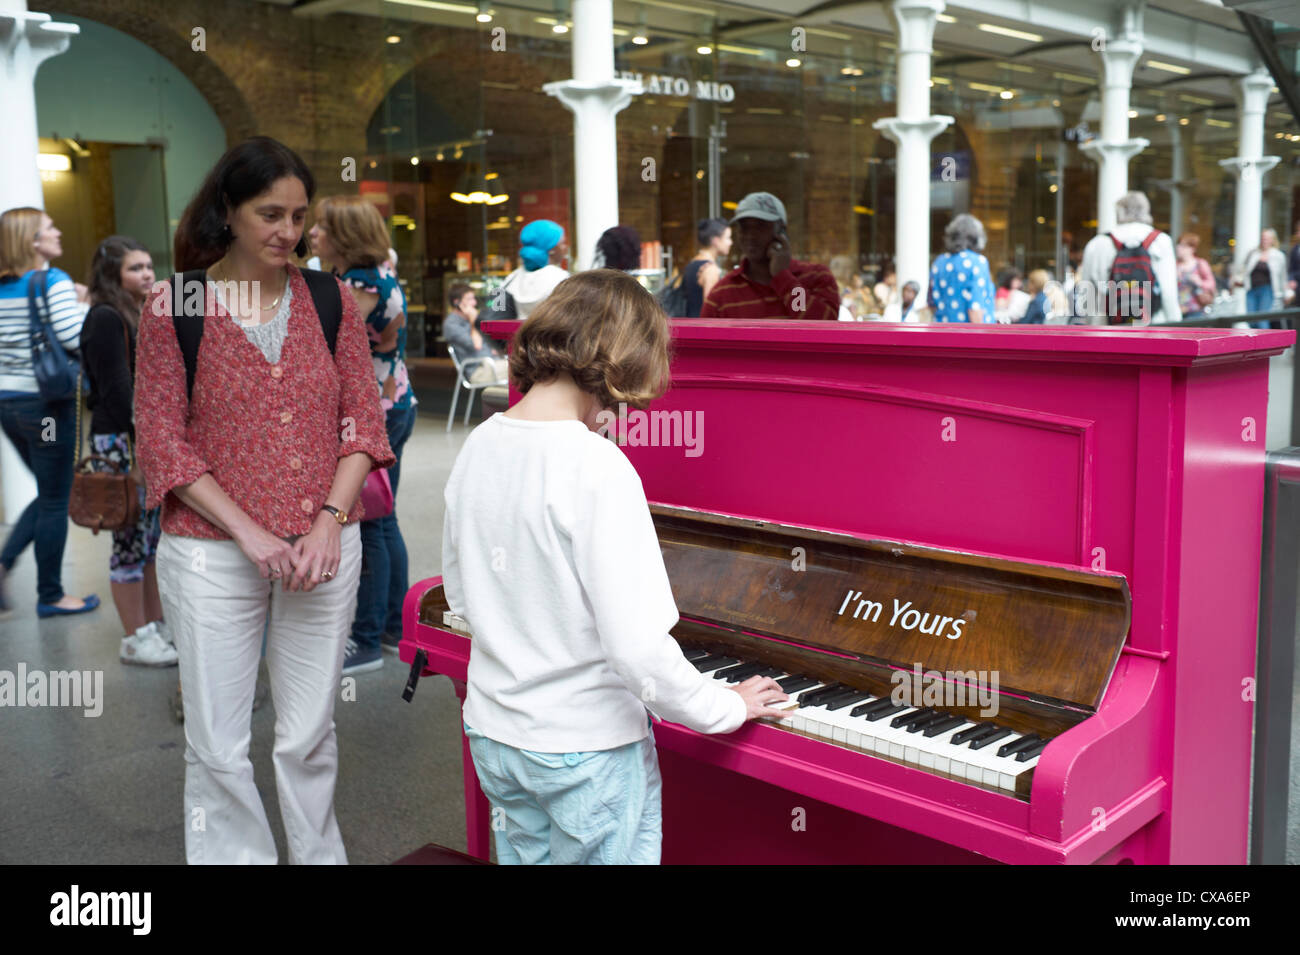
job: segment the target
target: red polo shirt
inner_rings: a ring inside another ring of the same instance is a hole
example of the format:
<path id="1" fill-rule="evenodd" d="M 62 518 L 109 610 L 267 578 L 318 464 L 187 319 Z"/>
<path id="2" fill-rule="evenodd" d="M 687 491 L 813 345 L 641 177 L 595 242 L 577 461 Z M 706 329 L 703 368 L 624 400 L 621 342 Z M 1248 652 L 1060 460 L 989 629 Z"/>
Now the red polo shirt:
<path id="1" fill-rule="evenodd" d="M 171 535 L 227 540 L 230 536 L 186 505 L 171 490 L 209 473 L 238 506 L 260 525 L 280 538 L 307 533 L 330 491 L 339 459 L 354 452 L 366 452 L 375 468 L 392 466 L 395 459 L 390 449 L 363 319 L 352 293 L 339 284 L 343 310 L 334 356 L 330 355 L 308 288 L 298 269 L 289 267 L 292 295 L 287 333 L 278 363 L 271 364 L 209 290 L 191 401 L 186 400 L 186 372 L 172 320 L 170 281 L 154 287 L 145 305 L 139 327 L 134 410 L 139 462 L 146 478 L 148 508 L 163 503 L 162 528 Z M 361 519 L 359 500 L 348 510 L 351 520 Z"/>
<path id="2" fill-rule="evenodd" d="M 840 297 L 838 284 L 829 269 L 823 265 L 792 260 L 787 268 L 774 276 L 770 285 L 754 282 L 745 275 L 747 260 L 742 258 L 740 265 L 718 280 L 705 301 L 700 314 L 700 318 L 751 319 L 792 319 L 837 320 L 839 316 Z"/>

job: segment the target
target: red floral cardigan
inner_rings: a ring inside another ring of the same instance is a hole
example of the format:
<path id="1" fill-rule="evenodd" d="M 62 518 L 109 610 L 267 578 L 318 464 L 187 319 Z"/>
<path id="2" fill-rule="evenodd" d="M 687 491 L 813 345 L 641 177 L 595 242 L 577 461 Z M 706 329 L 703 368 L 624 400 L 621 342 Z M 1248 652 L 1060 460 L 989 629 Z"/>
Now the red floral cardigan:
<path id="1" fill-rule="evenodd" d="M 332 359 L 306 284 L 297 268 L 289 266 L 292 297 L 286 337 L 278 364 L 269 363 L 208 287 L 205 318 L 191 401 L 186 401 L 186 373 L 171 315 L 170 281 L 155 286 L 146 302 L 139 327 L 134 407 L 138 459 L 147 484 L 147 508 L 163 503 L 162 528 L 171 535 L 228 540 L 230 536 L 183 503 L 171 489 L 190 483 L 209 471 L 224 491 L 256 522 L 278 537 L 308 533 L 329 493 L 339 459 L 359 451 L 368 454 L 373 469 L 391 466 L 395 460 L 389 445 L 363 320 L 352 294 L 340 283 L 343 314 Z M 348 511 L 351 521 L 363 516 L 359 500 Z"/>

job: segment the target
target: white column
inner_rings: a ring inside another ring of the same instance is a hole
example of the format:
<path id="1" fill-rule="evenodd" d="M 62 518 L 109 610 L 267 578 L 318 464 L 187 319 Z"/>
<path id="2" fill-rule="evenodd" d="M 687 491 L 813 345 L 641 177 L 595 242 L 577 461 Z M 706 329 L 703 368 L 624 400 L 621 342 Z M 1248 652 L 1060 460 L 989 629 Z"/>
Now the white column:
<path id="1" fill-rule="evenodd" d="M 1236 86 L 1238 109 L 1239 141 L 1238 156 L 1219 162 L 1236 176 L 1234 233 L 1235 231 L 1234 262 L 1236 274 L 1240 274 L 1246 258 L 1259 244 L 1261 225 L 1262 179 L 1279 161 L 1279 156 L 1263 156 L 1265 111 L 1274 81 L 1264 68 L 1260 67 L 1240 80 Z M 1245 311 L 1245 286 L 1237 291 L 1237 304 L 1241 312 Z M 1289 237 L 1279 235 L 1282 245 Z"/>
<path id="2" fill-rule="evenodd" d="M 4 105 L 6 133 L 0 139 L 0 211 L 22 206 L 43 207 L 43 192 L 36 162 L 39 147 L 33 78 L 43 60 L 67 50 L 71 36 L 79 32 L 77 25 L 52 22 L 50 15 L 26 11 L 26 0 L 0 0 L 0 100 Z M 0 432 L 0 485 L 3 501 L 3 522 L 12 524 L 36 494 L 35 480 L 9 441 Z"/>
<path id="3" fill-rule="evenodd" d="M 1101 132 L 1097 138 L 1083 145 L 1080 149 L 1098 163 L 1098 233 L 1107 232 L 1116 225 L 1115 203 L 1128 191 L 1128 161 L 1150 143 L 1145 138 L 1129 138 L 1129 120 L 1130 98 L 1133 70 L 1143 51 L 1139 3 L 1124 7 L 1120 35 L 1113 39 L 1107 38 L 1099 50 L 1103 65 L 1103 86 Z"/>
<path id="4" fill-rule="evenodd" d="M 1170 234 L 1175 242 L 1186 231 L 1185 214 L 1186 190 L 1195 184 L 1195 180 L 1187 177 L 1187 156 L 1186 139 L 1190 134 L 1190 128 L 1185 132 L 1183 127 L 1177 123 L 1180 117 L 1171 113 L 1167 118 L 1170 140 L 1172 161 L 1170 178 L 1155 180 L 1156 185 L 1170 193 Z"/>
<path id="5" fill-rule="evenodd" d="M 568 237 L 576 271 L 589 268 L 597 239 L 606 229 L 618 223 L 618 183 L 616 114 L 630 103 L 632 96 L 642 91 L 639 82 L 614 78 L 612 0 L 573 0 L 572 58 L 574 78 L 546 84 L 542 88 L 574 113 L 574 146 L 575 234 Z"/>
<path id="6" fill-rule="evenodd" d="M 896 164 L 895 264 L 898 288 L 911 280 L 920 285 L 918 300 L 924 302 L 927 290 L 930 260 L 930 144 L 933 138 L 953 122 L 953 117 L 931 115 L 930 84 L 933 34 L 937 15 L 945 9 L 944 0 L 895 0 L 889 6 L 895 22 L 898 48 L 897 116 L 878 120 L 872 125 L 897 145 Z"/>

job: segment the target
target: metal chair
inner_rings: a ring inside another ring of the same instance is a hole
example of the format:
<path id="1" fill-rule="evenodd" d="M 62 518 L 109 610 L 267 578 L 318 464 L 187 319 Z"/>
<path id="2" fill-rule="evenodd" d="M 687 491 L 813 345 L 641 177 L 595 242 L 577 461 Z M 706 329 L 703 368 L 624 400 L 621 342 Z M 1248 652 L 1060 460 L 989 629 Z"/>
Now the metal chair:
<path id="1" fill-rule="evenodd" d="M 457 379 L 453 389 L 453 395 L 446 430 L 449 434 L 453 424 L 462 387 L 469 392 L 464 415 L 464 424 L 468 425 L 475 392 L 497 385 L 505 384 L 505 381 L 488 381 L 474 384 L 469 378 L 480 364 L 491 360 L 489 356 L 473 357 L 462 361 L 456 353 L 455 345 L 447 344 L 449 354 L 457 371 Z"/>

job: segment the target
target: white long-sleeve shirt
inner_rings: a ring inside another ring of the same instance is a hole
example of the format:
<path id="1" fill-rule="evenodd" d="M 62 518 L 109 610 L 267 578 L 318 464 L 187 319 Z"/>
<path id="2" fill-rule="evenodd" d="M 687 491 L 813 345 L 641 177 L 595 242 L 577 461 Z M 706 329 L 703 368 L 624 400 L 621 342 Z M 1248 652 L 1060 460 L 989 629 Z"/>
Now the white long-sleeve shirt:
<path id="1" fill-rule="evenodd" d="M 648 733 L 646 711 L 705 733 L 731 732 L 743 724 L 747 710 L 740 695 L 695 670 L 668 631 L 679 619 L 640 479 L 620 448 L 575 421 L 524 421 L 496 414 L 474 430 L 463 446 L 446 486 L 442 581 L 451 611 L 467 620 L 473 633 L 464 720 L 486 737 L 517 748 L 556 753 L 610 749 L 643 739 Z"/>
<path id="2" fill-rule="evenodd" d="M 0 391 L 38 395 L 39 391 L 31 360 L 32 340 L 28 294 L 29 272 L 21 276 L 9 276 L 0 281 Z M 72 350 L 77 349 L 87 308 L 77 301 L 74 284 L 69 276 L 60 270 L 51 268 L 47 273 L 48 311 L 40 289 L 36 290 L 37 309 L 63 347 Z"/>

